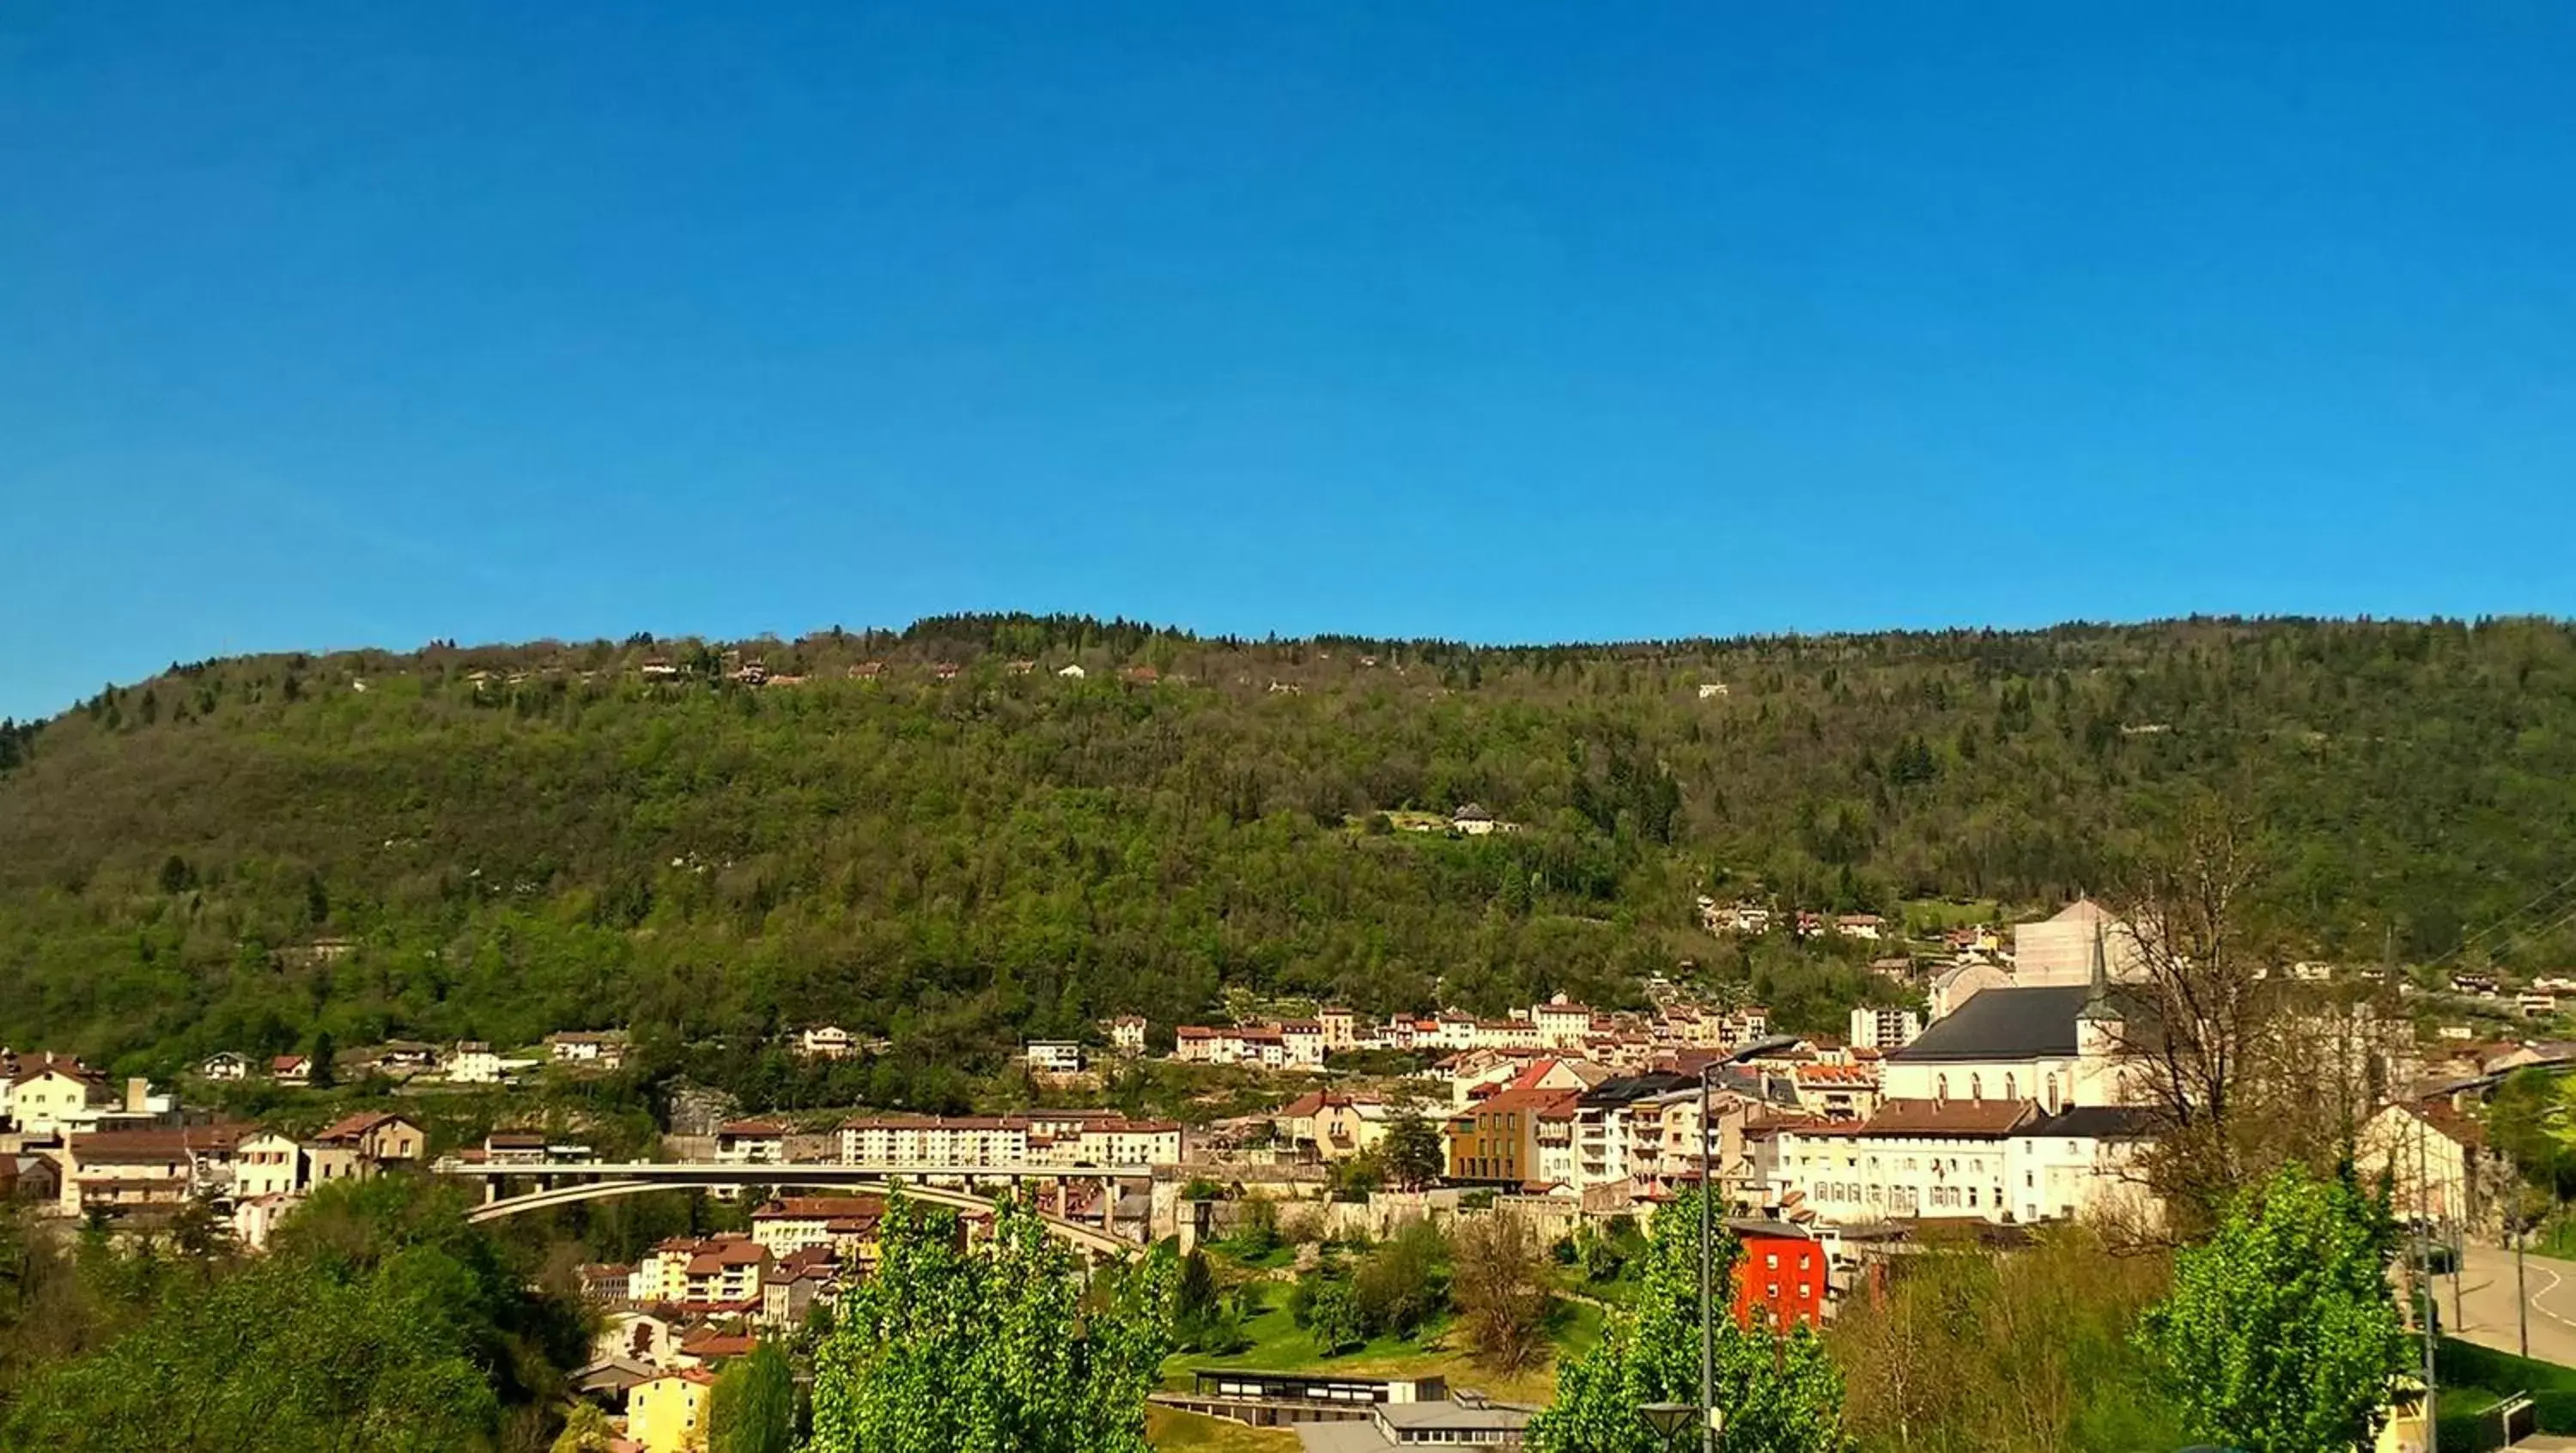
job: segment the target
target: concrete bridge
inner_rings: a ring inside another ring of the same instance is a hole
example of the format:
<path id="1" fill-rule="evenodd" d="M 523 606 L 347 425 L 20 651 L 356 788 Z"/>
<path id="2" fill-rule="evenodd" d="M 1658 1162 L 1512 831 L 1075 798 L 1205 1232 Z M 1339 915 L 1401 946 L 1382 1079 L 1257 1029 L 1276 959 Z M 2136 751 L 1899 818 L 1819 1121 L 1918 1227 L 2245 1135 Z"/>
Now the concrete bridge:
<path id="1" fill-rule="evenodd" d="M 967 1166 L 908 1164 L 688 1162 L 487 1162 L 448 1158 L 432 1166 L 437 1174 L 483 1181 L 486 1203 L 469 1213 L 468 1221 L 482 1223 L 537 1210 L 658 1191 L 757 1186 L 780 1189 L 902 1190 L 908 1197 L 963 1209 L 988 1210 L 992 1200 L 977 1187 L 1034 1182 L 1053 1187 L 1058 1212 L 1040 1212 L 1050 1231 L 1089 1252 L 1124 1255 L 1153 1237 L 1153 1214 L 1122 1227 L 1117 1212 L 1120 1182 L 1156 1182 L 1151 1166 L 1065 1167 L 1020 1164 Z M 1060 1214 L 1073 1183 L 1100 1184 L 1102 1215 L 1098 1226 Z M 509 1182 L 532 1183 L 533 1188 L 509 1194 Z M 1163 1198 L 1158 1189 L 1152 1199 L 1158 1210 Z"/>

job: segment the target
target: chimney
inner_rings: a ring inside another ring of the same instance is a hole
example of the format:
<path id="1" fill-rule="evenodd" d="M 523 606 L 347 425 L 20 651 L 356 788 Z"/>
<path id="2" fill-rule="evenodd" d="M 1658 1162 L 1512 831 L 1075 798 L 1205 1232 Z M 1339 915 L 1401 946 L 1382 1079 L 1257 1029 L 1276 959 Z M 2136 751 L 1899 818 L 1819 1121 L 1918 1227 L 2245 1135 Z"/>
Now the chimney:
<path id="1" fill-rule="evenodd" d="M 149 1081 L 142 1077 L 130 1077 L 126 1083 L 124 1110 L 127 1114 L 140 1115 L 148 1112 Z"/>

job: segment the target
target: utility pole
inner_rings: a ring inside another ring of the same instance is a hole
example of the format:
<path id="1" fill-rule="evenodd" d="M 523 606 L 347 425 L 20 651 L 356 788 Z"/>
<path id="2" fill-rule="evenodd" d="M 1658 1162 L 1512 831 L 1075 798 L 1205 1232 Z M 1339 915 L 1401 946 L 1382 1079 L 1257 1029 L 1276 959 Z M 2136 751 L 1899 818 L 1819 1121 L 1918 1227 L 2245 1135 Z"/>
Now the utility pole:
<path id="1" fill-rule="evenodd" d="M 2418 1158 L 2415 1192 L 2415 1234 L 2421 1272 L 2422 1299 L 2418 1312 L 2422 1336 L 2422 1372 L 2426 1426 L 2430 1430 L 2438 1427 L 2435 1405 L 2436 1392 L 2435 1359 L 2436 1341 L 2434 1325 L 2437 1294 L 2431 1278 L 2430 1249 L 2425 1238 L 2424 1196 L 2426 1176 L 2426 1125 L 2418 1113 L 2416 1138 Z"/>
<path id="2" fill-rule="evenodd" d="M 1716 1432 L 1713 1415 L 1713 1326 L 1712 1299 L 1714 1175 L 1711 1145 L 1712 1111 L 1711 1078 L 1716 1065 L 1704 1062 L 1699 1073 L 1699 1163 L 1701 1196 L 1699 1238 L 1699 1284 L 1701 1332 L 1699 1405 L 1701 1416 L 1700 1440 L 1703 1453 L 1716 1453 Z"/>

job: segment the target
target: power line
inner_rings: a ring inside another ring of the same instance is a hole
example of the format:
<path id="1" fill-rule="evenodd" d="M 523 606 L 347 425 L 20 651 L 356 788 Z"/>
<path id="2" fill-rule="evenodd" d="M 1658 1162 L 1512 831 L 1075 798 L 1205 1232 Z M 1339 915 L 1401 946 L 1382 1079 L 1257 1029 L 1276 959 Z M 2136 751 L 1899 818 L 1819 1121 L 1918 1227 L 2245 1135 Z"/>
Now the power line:
<path id="1" fill-rule="evenodd" d="M 2521 907 L 2497 919 L 2450 950 L 2425 964 L 2424 968 L 2437 968 L 2466 952 L 2494 934 L 2508 929 L 2514 921 L 2576 885 L 2576 873 L 2571 875 Z M 2568 920 L 2562 917 L 2538 932 L 2546 932 Z"/>

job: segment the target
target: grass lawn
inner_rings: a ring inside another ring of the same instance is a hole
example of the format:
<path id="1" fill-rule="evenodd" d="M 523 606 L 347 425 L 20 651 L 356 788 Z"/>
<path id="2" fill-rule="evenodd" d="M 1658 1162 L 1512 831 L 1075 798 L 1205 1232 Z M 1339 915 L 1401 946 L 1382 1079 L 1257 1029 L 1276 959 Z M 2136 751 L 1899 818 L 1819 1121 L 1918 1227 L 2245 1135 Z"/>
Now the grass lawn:
<path id="1" fill-rule="evenodd" d="M 2001 914 L 2000 905 L 1988 899 L 1956 904 L 1944 898 L 1905 900 L 1900 907 L 1900 918 L 1909 931 L 1930 934 L 1938 933 L 1954 928 L 1970 927 L 1997 921 Z"/>
<path id="2" fill-rule="evenodd" d="M 1147 1434 L 1150 1445 L 1157 1450 L 1203 1450 L 1207 1453 L 1294 1453 L 1301 1445 L 1293 1431 L 1249 1428 L 1233 1422 L 1156 1406 L 1147 1410 Z"/>
<path id="3" fill-rule="evenodd" d="M 1263 1309 L 1243 1324 L 1252 1345 L 1241 1352 L 1218 1357 L 1197 1353 L 1178 1353 L 1164 1365 L 1167 1386 L 1185 1387 L 1190 1370 L 1233 1368 L 1285 1372 L 1332 1372 L 1374 1377 L 1441 1376 L 1453 1387 L 1474 1388 L 1506 1401 L 1544 1404 L 1554 1397 L 1557 1363 L 1590 1347 L 1599 1340 L 1602 1316 L 1598 1308 L 1561 1301 L 1552 1334 L 1553 1359 L 1508 1374 L 1477 1363 L 1455 1339 L 1448 1319 L 1435 1322 L 1414 1339 L 1383 1337 L 1328 1358 L 1318 1355 L 1308 1334 L 1296 1327 L 1286 1307 L 1291 1289 L 1288 1283 L 1265 1283 L 1262 1287 Z"/>

